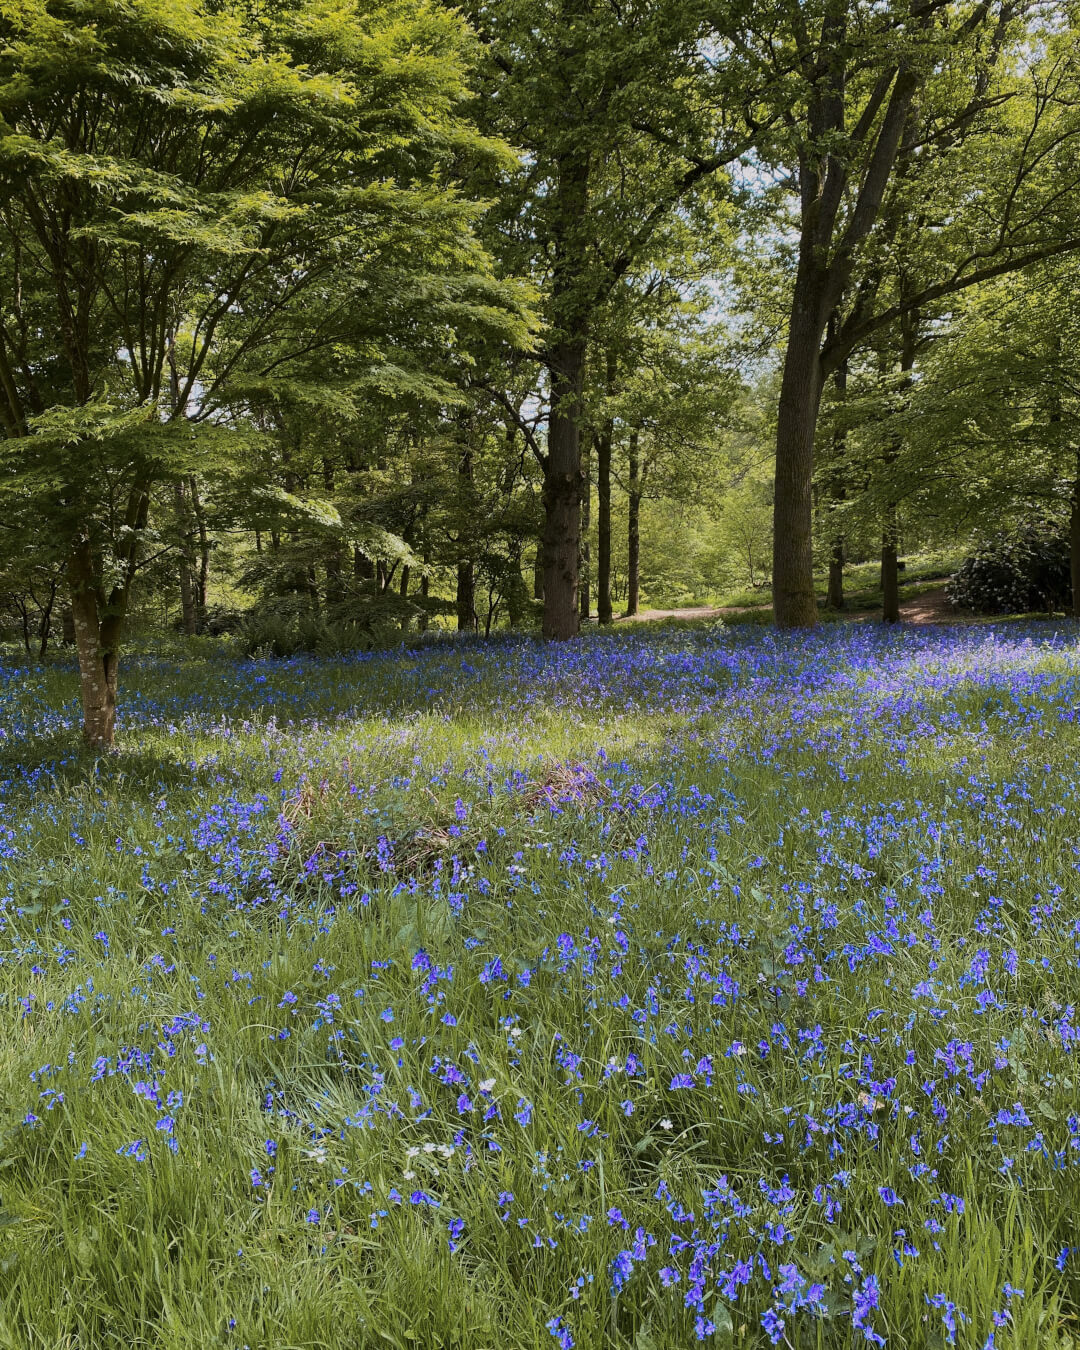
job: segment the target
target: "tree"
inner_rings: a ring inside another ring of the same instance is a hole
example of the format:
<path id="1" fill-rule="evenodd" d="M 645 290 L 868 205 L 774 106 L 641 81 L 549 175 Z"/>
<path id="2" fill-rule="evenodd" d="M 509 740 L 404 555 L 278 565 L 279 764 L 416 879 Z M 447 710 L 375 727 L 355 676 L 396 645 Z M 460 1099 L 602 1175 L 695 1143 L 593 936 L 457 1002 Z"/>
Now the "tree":
<path id="1" fill-rule="evenodd" d="M 624 8 L 602 0 L 530 0 L 514 6 L 477 0 L 467 8 L 487 48 L 478 116 L 480 123 L 526 151 L 519 172 L 498 184 L 499 206 L 492 222 L 494 247 L 509 270 L 533 275 L 541 286 L 544 327 L 542 394 L 547 403 L 547 442 L 538 452 L 543 474 L 543 634 L 561 640 L 578 632 L 583 429 L 588 342 L 620 281 L 647 262 L 657 234 L 676 210 L 687 211 L 725 189 L 722 172 L 750 144 L 745 130 L 722 96 L 727 68 L 710 54 L 711 25 L 704 11 L 685 0 L 654 0 Z"/>
<path id="2" fill-rule="evenodd" d="M 750 7 L 732 41 L 752 71 L 758 71 L 770 130 L 757 138 L 760 161 L 784 174 L 794 196 L 797 245 L 777 421 L 774 523 L 774 613 L 780 627 L 815 623 L 812 541 L 812 477 L 818 416 L 825 380 L 868 335 L 926 304 L 1080 243 L 1061 223 L 1064 207 L 1080 178 L 1080 162 L 1072 151 L 1078 131 L 1070 35 L 1045 44 L 1045 59 L 1031 61 L 1038 5 L 1012 0 L 965 5 L 942 0 L 866 5 L 857 0 L 817 0 L 810 5 L 791 1 L 778 7 Z M 889 302 L 879 296 L 878 267 L 889 254 L 891 225 L 903 213 L 890 205 L 892 195 L 911 199 L 927 181 L 950 182 L 950 206 L 943 217 L 926 216 L 922 239 L 929 272 L 919 291 Z"/>
<path id="3" fill-rule="evenodd" d="M 1074 613 L 1080 588 L 1080 440 L 1075 433 L 1080 404 L 1080 308 L 1077 303 L 1080 264 L 1075 254 L 1047 262 L 1017 277 L 996 280 L 972 291 L 946 320 L 937 322 L 935 342 L 923 345 L 918 358 L 918 379 L 897 393 L 895 374 L 890 388 L 866 389 L 863 400 L 868 445 L 895 448 L 887 463 L 879 453 L 876 471 L 869 476 L 864 515 L 893 500 L 906 508 L 909 517 L 932 523 L 939 536 L 984 535 L 1035 522 L 1052 531 L 1061 526 L 1069 536 Z"/>
<path id="4" fill-rule="evenodd" d="M 86 742 L 105 748 L 114 742 L 118 652 L 141 549 L 148 536 L 151 488 L 163 478 L 181 482 L 222 450 L 227 437 L 217 418 L 231 375 L 284 333 L 312 335 L 290 321 L 319 286 L 342 283 L 341 303 L 356 294 L 359 272 L 373 276 L 402 224 L 414 243 L 447 227 L 467 235 L 474 212 L 450 187 L 454 164 L 482 148 L 459 114 L 469 42 L 461 21 L 434 6 L 392 3 L 369 11 L 304 4 L 265 13 L 193 0 L 68 3 L 30 0 L 0 10 L 0 224 L 5 236 L 0 337 L 0 421 L 5 431 L 3 493 L 32 501 L 41 521 L 62 542 L 75 619 Z M 279 350 L 276 371 L 286 374 L 290 355 Z M 423 248 L 415 266 L 432 270 Z"/>

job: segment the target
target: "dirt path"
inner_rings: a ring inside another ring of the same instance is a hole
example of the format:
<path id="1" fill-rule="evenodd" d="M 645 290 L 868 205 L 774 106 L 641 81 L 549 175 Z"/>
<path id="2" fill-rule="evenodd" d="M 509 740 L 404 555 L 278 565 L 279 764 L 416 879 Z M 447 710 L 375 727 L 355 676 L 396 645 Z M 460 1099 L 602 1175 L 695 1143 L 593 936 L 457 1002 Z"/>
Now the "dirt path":
<path id="1" fill-rule="evenodd" d="M 972 622 L 974 617 L 954 609 L 946 598 L 944 585 L 900 603 L 901 622 L 917 625 Z M 704 620 L 740 615 L 752 612 L 761 607 L 699 607 L 643 610 L 631 619 L 620 616 L 615 622 L 640 622 L 665 619 Z M 848 621 L 863 621 L 874 616 L 872 611 L 851 611 L 841 616 Z"/>

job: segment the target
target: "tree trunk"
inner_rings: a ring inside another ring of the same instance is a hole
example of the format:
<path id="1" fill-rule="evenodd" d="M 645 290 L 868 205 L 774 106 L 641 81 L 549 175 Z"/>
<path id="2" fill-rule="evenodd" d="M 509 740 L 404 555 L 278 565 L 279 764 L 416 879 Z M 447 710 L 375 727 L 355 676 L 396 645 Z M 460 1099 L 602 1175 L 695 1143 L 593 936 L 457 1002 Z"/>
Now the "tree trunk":
<path id="1" fill-rule="evenodd" d="M 326 603 L 331 615 L 343 604 L 345 597 L 344 579 L 345 559 L 344 549 L 340 542 L 332 542 L 328 549 L 325 560 L 326 582 Z M 323 485 L 328 497 L 332 497 L 335 487 L 335 475 L 333 462 L 329 457 L 323 456 Z"/>
<path id="2" fill-rule="evenodd" d="M 613 419 L 607 417 L 596 440 L 596 463 L 598 508 L 597 529 L 597 604 L 599 625 L 610 625 L 613 621 L 611 582 L 611 464 L 614 429 Z M 607 361 L 607 394 L 614 394 L 617 375 L 616 359 L 613 351 L 609 351 Z"/>
<path id="3" fill-rule="evenodd" d="M 39 651 L 39 659 L 44 660 L 47 653 L 48 644 L 51 631 L 52 617 L 58 585 L 55 581 L 51 581 L 47 600 L 42 604 L 38 629 Z"/>
<path id="4" fill-rule="evenodd" d="M 208 608 L 208 583 L 210 559 L 210 546 L 205 513 L 202 506 L 196 476 L 192 475 L 189 482 L 192 508 L 198 530 L 199 546 L 199 563 L 195 598 L 197 627 L 201 631 L 205 628 Z"/>
<path id="5" fill-rule="evenodd" d="M 456 596 L 457 626 L 459 631 L 476 633 L 480 627 L 475 607 L 475 573 L 473 559 L 462 555 L 470 546 L 466 532 L 458 529 L 458 559 Z M 473 464 L 471 448 L 466 443 L 462 448 L 458 464 L 459 508 L 463 518 L 471 519 L 473 504 L 472 496 Z"/>
<path id="6" fill-rule="evenodd" d="M 544 531 L 544 598 L 543 637 L 553 640 L 566 640 L 579 632 L 578 602 L 580 527 L 582 484 L 579 414 L 583 383 L 585 345 L 584 340 L 563 344 L 548 358 L 552 389 L 549 419 L 548 453 L 545 463 L 543 501 L 545 510 Z"/>
<path id="7" fill-rule="evenodd" d="M 896 519 L 895 506 L 890 504 L 883 534 L 881 560 L 881 577 L 883 596 L 883 621 L 887 623 L 896 623 L 900 620 L 898 581 Z"/>
<path id="8" fill-rule="evenodd" d="M 513 630 L 517 630 L 524 626 L 527 613 L 527 585 L 521 573 L 522 549 L 520 542 L 511 550 L 508 562 L 509 574 L 506 598 L 509 627 Z"/>
<path id="9" fill-rule="evenodd" d="M 429 626 L 429 613 L 426 602 L 428 601 L 430 593 L 430 581 L 429 570 L 430 556 L 428 547 L 425 543 L 423 557 L 424 569 L 422 573 L 420 585 L 421 611 L 418 622 L 419 632 L 426 632 Z"/>
<path id="10" fill-rule="evenodd" d="M 84 540 L 78 543 L 72 554 L 68 568 L 79 670 L 83 717 L 83 740 L 94 749 L 112 749 L 115 737 L 117 678 L 117 652 L 103 649 L 99 596 L 95 581 L 92 555 L 89 542 Z"/>
<path id="11" fill-rule="evenodd" d="M 639 601 L 640 519 L 641 487 L 638 432 L 634 430 L 630 433 L 628 447 L 628 572 L 626 617 L 633 617 L 638 613 Z"/>
<path id="12" fill-rule="evenodd" d="M 190 524 L 189 513 L 183 481 L 179 480 L 174 484 L 174 497 L 181 540 L 179 556 L 179 583 L 183 632 L 190 637 L 197 632 L 197 624 L 191 550 L 188 536 Z"/>
<path id="13" fill-rule="evenodd" d="M 457 623 L 458 630 L 464 632 L 476 632 L 478 628 L 478 620 L 475 610 L 475 582 L 473 565 L 470 560 L 458 563 L 456 597 Z"/>
<path id="14" fill-rule="evenodd" d="M 552 191 L 554 252 L 551 307 L 548 317 L 556 339 L 544 357 L 550 382 L 547 455 L 544 464 L 544 595 L 543 636 L 549 640 L 566 640 L 579 632 L 578 583 L 582 486 L 580 425 L 588 329 L 593 299 L 587 282 L 593 262 L 584 242 L 583 223 L 588 211 L 589 159 L 579 138 L 573 138 L 558 159 L 556 178 Z"/>
<path id="15" fill-rule="evenodd" d="M 79 669 L 83 719 L 83 738 L 87 745 L 96 749 L 112 749 L 115 738 L 117 680 L 119 651 L 142 534 L 145 529 L 149 506 L 149 484 L 138 480 L 131 486 L 124 516 L 124 529 L 118 549 L 121 576 L 106 597 L 103 584 L 95 569 L 95 555 L 89 538 L 77 538 L 68 557 L 67 572 L 71 595 L 71 607 Z"/>
<path id="16" fill-rule="evenodd" d="M 1076 462 L 1071 499 L 1069 538 L 1070 543 L 1071 613 L 1074 618 L 1080 618 L 1080 449 L 1076 455 Z"/>
<path id="17" fill-rule="evenodd" d="M 775 624 L 780 628 L 813 627 L 818 621 L 813 579 L 812 522 L 812 488 L 815 434 L 822 390 L 821 342 L 825 328 L 816 291 L 805 264 L 801 263 L 797 280 L 778 407 L 774 503 L 773 576 L 773 605 Z"/>
<path id="18" fill-rule="evenodd" d="M 883 621 L 890 624 L 900 622 L 899 598 L 897 500 L 892 495 L 885 508 L 883 532 L 881 568 L 881 583 L 883 594 Z M 916 310 L 903 315 L 901 323 L 900 391 L 903 398 L 910 391 L 917 349 L 919 317 Z M 896 439 L 889 444 L 885 452 L 886 474 L 898 457 L 901 447 L 900 439 Z"/>
<path id="19" fill-rule="evenodd" d="M 543 543 L 542 538 L 537 545 L 534 561 L 533 576 L 533 596 L 534 600 L 544 601 L 544 575 L 543 552 Z"/>
<path id="20" fill-rule="evenodd" d="M 838 538 L 834 543 L 830 557 L 829 566 L 827 598 L 826 602 L 829 607 L 836 610 L 842 610 L 845 604 L 844 593 L 844 543 L 842 538 Z"/>
<path id="21" fill-rule="evenodd" d="M 29 658 L 32 654 L 30 626 L 28 606 L 24 599 L 20 598 L 16 601 L 19 610 L 25 655 Z"/>
<path id="22" fill-rule="evenodd" d="M 845 539 L 833 520 L 830 527 L 832 542 L 830 554 L 826 604 L 830 609 L 841 610 L 845 607 L 844 587 Z M 841 422 L 833 437 L 833 463 L 828 478 L 828 513 L 835 516 L 837 506 L 846 499 L 845 463 L 846 449 L 846 433 Z M 842 405 L 846 398 L 848 366 L 846 358 L 835 371 L 834 382 L 838 404 Z M 830 322 L 830 329 L 834 327 L 836 319 L 835 313 Z"/>
<path id="23" fill-rule="evenodd" d="M 586 447 L 583 453 L 581 510 L 581 538 L 579 568 L 579 615 L 582 620 L 588 620 L 591 612 L 591 564 L 589 534 L 591 511 L 591 458 L 586 440 Z"/>

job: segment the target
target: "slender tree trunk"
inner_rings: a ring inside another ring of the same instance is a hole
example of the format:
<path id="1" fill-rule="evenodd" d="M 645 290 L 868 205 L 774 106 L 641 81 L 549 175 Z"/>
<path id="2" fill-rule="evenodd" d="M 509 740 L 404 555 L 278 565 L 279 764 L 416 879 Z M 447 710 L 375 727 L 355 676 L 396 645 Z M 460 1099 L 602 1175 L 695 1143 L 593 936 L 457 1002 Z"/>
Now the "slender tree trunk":
<path id="1" fill-rule="evenodd" d="M 509 627 L 513 630 L 521 628 L 525 620 L 527 609 L 527 586 L 521 572 L 522 560 L 522 547 L 520 541 L 511 551 L 507 566 L 509 572 L 506 598 Z"/>
<path id="2" fill-rule="evenodd" d="M 837 538 L 833 545 L 829 563 L 828 586 L 826 603 L 831 609 L 841 610 L 845 607 L 844 588 L 844 565 L 845 559 L 843 538 Z"/>
<path id="3" fill-rule="evenodd" d="M 886 505 L 883 526 L 881 581 L 883 596 L 883 622 L 891 624 L 900 621 L 897 503 L 896 497 L 891 495 Z M 904 315 L 901 325 L 900 381 L 899 388 L 902 398 L 910 390 L 917 349 L 919 316 L 914 311 Z M 897 460 L 902 442 L 897 438 L 887 447 L 885 457 L 887 469 Z M 903 279 L 900 286 L 903 292 Z"/>
<path id="4" fill-rule="evenodd" d="M 1080 620 L 1080 449 L 1077 449 L 1071 500 L 1069 535 L 1070 545 L 1071 615 Z"/>
<path id="5" fill-rule="evenodd" d="M 190 636 L 197 632 L 197 623 L 191 549 L 189 538 L 190 516 L 183 481 L 179 479 L 174 486 L 174 497 L 181 540 L 179 556 L 179 583 L 183 632 Z"/>
<path id="6" fill-rule="evenodd" d="M 586 447 L 583 453 L 581 515 L 581 537 L 579 571 L 579 615 L 582 620 L 588 620 L 591 612 L 591 564 L 589 535 L 591 511 L 591 457 L 586 440 Z"/>
<path id="7" fill-rule="evenodd" d="M 804 276 L 807 266 L 800 263 L 778 406 L 774 503 L 773 576 L 773 604 L 775 624 L 780 628 L 813 627 L 818 619 L 813 580 L 812 523 L 812 489 L 815 435 L 823 382 L 820 350 L 825 324 L 820 315 L 820 303 L 811 278 Z"/>
<path id="8" fill-rule="evenodd" d="M 57 585 L 54 581 L 50 582 L 48 598 L 42 605 L 38 629 L 39 659 L 43 660 L 46 656 L 51 629 L 52 616 L 57 592 Z"/>
<path id="9" fill-rule="evenodd" d="M 423 554 L 424 570 L 421 577 L 420 588 L 420 594 L 422 607 L 418 622 L 419 632 L 426 632 L 429 626 L 429 614 L 426 602 L 428 601 L 430 592 L 430 579 L 428 569 L 430 558 L 427 546 Z"/>
<path id="10" fill-rule="evenodd" d="M 32 649 L 28 606 L 24 599 L 19 598 L 16 602 L 18 606 L 20 617 L 22 634 L 25 652 L 28 659 L 32 654 Z"/>
<path id="11" fill-rule="evenodd" d="M 470 547 L 465 530 L 458 530 L 459 559 L 457 569 L 456 607 L 458 630 L 464 632 L 478 632 L 479 622 L 475 606 L 475 570 L 472 558 L 464 555 L 465 550 Z M 472 509 L 473 462 L 471 449 L 467 443 L 462 449 L 458 463 L 459 505 L 462 515 L 471 518 Z"/>
<path id="12" fill-rule="evenodd" d="M 613 613 L 611 583 L 611 465 L 614 430 L 613 419 L 607 417 L 596 439 L 597 503 L 598 507 L 597 530 L 597 599 L 598 621 L 602 626 L 613 623 Z M 607 394 L 614 395 L 617 375 L 617 364 L 614 352 L 609 350 L 607 358 Z"/>
<path id="13" fill-rule="evenodd" d="M 326 581 L 326 600 L 328 609 L 332 612 L 343 603 L 345 597 L 344 584 L 345 554 L 341 542 L 335 542 L 330 545 L 325 559 Z M 332 495 L 335 488 L 335 475 L 333 461 L 327 456 L 323 457 L 323 486 L 328 495 Z"/>
<path id="14" fill-rule="evenodd" d="M 633 617 L 638 613 L 639 603 L 640 521 L 641 487 L 638 431 L 634 430 L 630 433 L 628 445 L 628 568 L 626 617 Z"/>
<path id="15" fill-rule="evenodd" d="M 538 542 L 535 554 L 533 572 L 533 596 L 534 600 L 544 601 L 544 575 L 543 552 L 543 540 Z"/>
<path id="16" fill-rule="evenodd" d="M 205 512 L 202 505 L 196 476 L 192 474 L 189 482 L 192 508 L 197 527 L 199 543 L 199 563 L 195 598 L 197 626 L 200 631 L 205 628 L 208 608 L 208 586 L 210 559 L 210 546 Z"/>
<path id="17" fill-rule="evenodd" d="M 832 545 L 830 555 L 826 604 L 829 608 L 840 611 L 845 607 L 844 586 L 845 540 L 834 519 L 831 526 Z M 833 464 L 828 483 L 829 513 L 835 517 L 836 509 L 846 499 L 846 432 L 841 424 L 834 435 L 833 450 Z M 834 379 L 838 403 L 842 404 L 846 398 L 847 388 L 847 363 L 846 358 L 837 369 Z"/>

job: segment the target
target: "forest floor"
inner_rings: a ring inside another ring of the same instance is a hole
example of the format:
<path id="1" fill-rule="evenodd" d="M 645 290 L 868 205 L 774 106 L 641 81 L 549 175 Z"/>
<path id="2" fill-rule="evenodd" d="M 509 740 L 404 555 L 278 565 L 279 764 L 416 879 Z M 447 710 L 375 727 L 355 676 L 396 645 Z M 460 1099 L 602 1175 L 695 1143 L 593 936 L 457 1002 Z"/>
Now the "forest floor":
<path id="1" fill-rule="evenodd" d="M 900 607 L 901 622 L 917 625 L 952 623 L 968 623 L 976 621 L 974 616 L 958 610 L 949 603 L 943 585 L 902 601 Z M 752 606 L 707 606 L 669 609 L 653 608 L 641 611 L 631 619 L 621 615 L 616 622 L 640 622 L 672 619 L 688 621 L 733 618 L 763 612 L 768 606 L 756 605 Z M 836 616 L 841 621 L 862 621 L 873 616 L 877 611 L 859 607 L 848 610 Z"/>
<path id="2" fill-rule="evenodd" d="M 628 625 L 554 645 L 520 635 L 342 656 L 236 659 L 222 643 L 145 650 L 122 666 L 117 753 L 80 752 L 78 679 L 71 661 L 0 666 L 0 1347 L 354 1350 L 643 1350 L 900 1347 L 1077 1350 L 1080 1303 L 1076 801 L 1080 800 L 1080 638 L 1068 621 L 886 625 L 869 620 L 777 635 L 762 623 Z M 850 603 L 872 604 L 872 571 Z"/>

